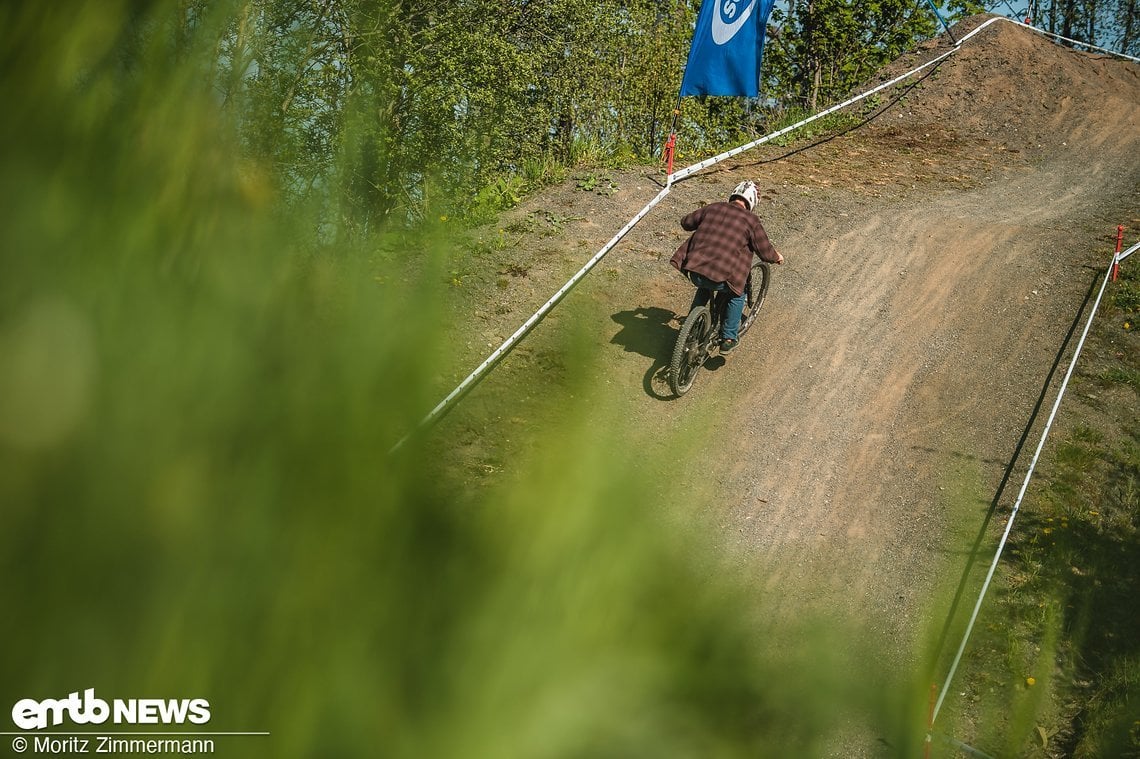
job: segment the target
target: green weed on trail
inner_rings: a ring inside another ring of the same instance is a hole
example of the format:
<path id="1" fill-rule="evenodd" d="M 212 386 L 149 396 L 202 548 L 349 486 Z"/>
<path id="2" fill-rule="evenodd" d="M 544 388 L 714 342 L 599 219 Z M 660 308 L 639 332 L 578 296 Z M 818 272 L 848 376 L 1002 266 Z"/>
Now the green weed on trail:
<path id="1" fill-rule="evenodd" d="M 0 574 L 0 706 L 5 714 L 20 698 L 55 699 L 92 687 L 102 699 L 208 699 L 211 731 L 270 731 L 271 736 L 219 737 L 216 754 L 232 756 L 539 757 L 812 755 L 842 706 L 854 702 L 897 743 L 896 708 L 852 685 L 860 681 L 826 636 L 787 634 L 778 664 L 758 619 L 763 604 L 736 575 L 721 572 L 700 531 L 641 477 L 617 425 L 582 398 L 509 487 L 476 495 L 455 493 L 415 440 L 397 457 L 386 453 L 436 399 L 428 394 L 439 275 L 430 232 L 406 233 L 399 249 L 424 256 L 424 284 L 400 283 L 383 262 L 394 233 L 379 232 L 336 247 L 315 242 L 336 211 L 280 208 L 268 168 L 243 157 L 236 134 L 244 114 L 218 102 L 207 77 L 218 31 L 206 19 L 189 29 L 169 19 L 167 5 L 56 3 L 48 10 L 6 10 L 0 29 L 7 58 L 0 89 L 8 115 L 0 125 Z"/>

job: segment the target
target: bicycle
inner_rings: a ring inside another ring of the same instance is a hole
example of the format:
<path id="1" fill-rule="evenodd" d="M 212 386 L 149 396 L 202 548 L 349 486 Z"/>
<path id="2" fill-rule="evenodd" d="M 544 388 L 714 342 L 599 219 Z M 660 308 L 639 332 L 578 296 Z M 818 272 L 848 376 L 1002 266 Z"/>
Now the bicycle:
<path id="1" fill-rule="evenodd" d="M 670 365 L 669 378 L 672 390 L 679 397 L 690 389 L 699 371 L 719 350 L 721 328 L 731 293 L 726 289 L 714 292 L 713 297 L 707 304 L 693 307 L 682 325 L 676 341 Z M 740 339 L 755 320 L 766 296 L 770 277 L 770 265 L 755 256 L 745 288 L 747 299 L 738 335 Z"/>

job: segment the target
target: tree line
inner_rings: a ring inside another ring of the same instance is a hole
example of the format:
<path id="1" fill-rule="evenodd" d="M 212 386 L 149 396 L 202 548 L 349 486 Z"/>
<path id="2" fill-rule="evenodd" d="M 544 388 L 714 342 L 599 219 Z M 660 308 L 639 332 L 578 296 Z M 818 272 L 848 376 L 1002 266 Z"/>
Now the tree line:
<path id="1" fill-rule="evenodd" d="M 1033 0 L 1025 13 L 1039 27 L 1068 38 L 1111 49 L 1133 56 L 1140 56 L 1140 3 L 1136 0 Z"/>
<path id="2" fill-rule="evenodd" d="M 435 212 L 461 214 L 512 200 L 519 190 L 584 161 L 646 160 L 659 154 L 678 108 L 677 93 L 700 0 L 452 0 L 434 5 L 401 0 L 246 0 L 225 6 L 213 75 L 221 104 L 239 113 L 244 150 L 271 169 L 276 186 L 290 203 L 328 203 L 335 234 L 351 234 Z M 776 8 L 769 22 L 761 99 L 685 99 L 677 122 L 683 151 L 702 152 L 759 132 L 789 110 L 816 110 L 846 95 L 882 65 L 940 29 L 930 4 L 917 0 L 789 0 Z M 1117 14 L 1123 46 L 1135 46 L 1135 0 L 1047 0 L 1043 13 L 1049 25 L 1072 32 L 1085 18 Z M 219 12 L 210 0 L 182 0 L 181 11 L 191 22 Z M 955 0 L 940 7 L 948 21 L 986 9 L 974 0 Z"/>

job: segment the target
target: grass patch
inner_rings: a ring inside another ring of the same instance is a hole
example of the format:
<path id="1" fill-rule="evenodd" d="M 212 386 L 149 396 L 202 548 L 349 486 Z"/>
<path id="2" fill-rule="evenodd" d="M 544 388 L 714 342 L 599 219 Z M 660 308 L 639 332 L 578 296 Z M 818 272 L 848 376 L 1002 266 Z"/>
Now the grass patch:
<path id="1" fill-rule="evenodd" d="M 589 172 L 578 177 L 577 182 L 577 188 L 582 191 L 587 192 L 592 192 L 598 195 L 605 196 L 612 196 L 619 188 L 611 176 L 605 173 Z"/>
<path id="2" fill-rule="evenodd" d="M 1016 522 L 967 654 L 962 681 L 953 686 L 958 703 L 956 737 L 993 756 L 1140 757 L 1140 610 L 1130 601 L 1140 583 L 1140 427 L 1127 409 L 1135 408 L 1140 395 L 1137 335 L 1122 327 L 1137 304 L 1137 278 L 1133 275 L 1121 280 L 1098 318 L 1082 363 L 1093 365 L 1075 380 Z M 1121 412 L 1113 417 L 1082 403 L 1082 385 L 1095 383 L 1098 396 L 1110 395 Z"/>
<path id="3" fill-rule="evenodd" d="M 772 144 L 785 147 L 797 141 L 836 135 L 858 125 L 862 118 L 856 113 L 844 110 L 828 115 L 772 140 Z M 768 132 L 775 132 L 793 125 L 811 116 L 812 112 L 801 108 L 790 108 L 774 116 L 767 124 Z"/>
<path id="4" fill-rule="evenodd" d="M 1118 366 L 1113 366 L 1105 369 L 1097 374 L 1097 379 L 1107 385 L 1119 384 L 1130 386 L 1133 390 L 1140 391 L 1140 371 L 1133 370 Z"/>

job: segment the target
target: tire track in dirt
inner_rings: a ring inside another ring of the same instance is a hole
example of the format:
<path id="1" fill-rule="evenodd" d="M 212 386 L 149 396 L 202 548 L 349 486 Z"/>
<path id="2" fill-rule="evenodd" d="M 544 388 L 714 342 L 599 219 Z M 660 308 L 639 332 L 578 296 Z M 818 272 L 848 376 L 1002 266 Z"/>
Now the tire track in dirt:
<path id="1" fill-rule="evenodd" d="M 1108 233 L 1140 208 L 1140 69 L 1054 46 L 1029 32 L 999 24 L 987 30 L 876 123 L 819 146 L 788 153 L 773 145 L 683 182 L 615 249 L 574 295 L 576 305 L 558 311 L 470 402 L 492 408 L 496 385 L 545 386 L 542 359 L 569 317 L 598 338 L 602 356 L 597 378 L 616 413 L 638 431 L 638 455 L 676 490 L 689 491 L 699 516 L 715 524 L 731 568 L 748 574 L 776 627 L 783 618 L 824 611 L 843 628 L 881 641 L 884 667 L 914 673 L 918 637 L 945 621 L 939 584 L 956 584 L 965 565 L 961 536 L 975 537 L 1089 284 L 1108 262 Z M 700 203 L 717 199 L 744 178 L 757 179 L 765 193 L 759 214 L 789 264 L 777 268 L 762 318 L 727 365 L 702 373 L 690 395 L 671 401 L 661 396 L 660 376 L 692 289 L 666 262 L 683 235 L 677 220 Z M 563 218 L 550 242 L 534 244 L 525 260 L 536 306 L 658 190 L 642 170 L 621 176 L 614 196 L 603 199 L 566 187 L 553 189 L 517 212 L 519 219 Z M 679 429 L 708 442 L 699 462 L 674 449 Z M 511 312 L 486 328 L 506 335 L 533 307 L 510 301 Z M 473 455 L 483 454 L 487 432 L 471 433 Z"/>
<path id="2" fill-rule="evenodd" d="M 766 312 L 726 370 L 708 374 L 695 392 L 739 397 L 731 414 L 744 429 L 743 442 L 731 440 L 714 455 L 730 464 L 722 477 L 720 519 L 730 548 L 760 563 L 765 591 L 799 599 L 787 612 L 832 610 L 899 643 L 898 657 L 921 631 L 913 622 L 927 614 L 954 522 L 966 515 L 950 499 L 960 477 L 972 482 L 966 507 L 980 522 L 1083 295 L 1095 256 L 1068 231 L 1077 217 L 1093 212 L 1089 202 L 1124 193 L 1137 174 L 1115 179 L 1095 161 L 1080 169 L 1044 166 L 1013 181 L 960 195 L 940 195 L 904 208 L 885 208 L 858 222 L 827 220 L 811 233 L 779 240 L 792 264 L 777 271 Z"/>

